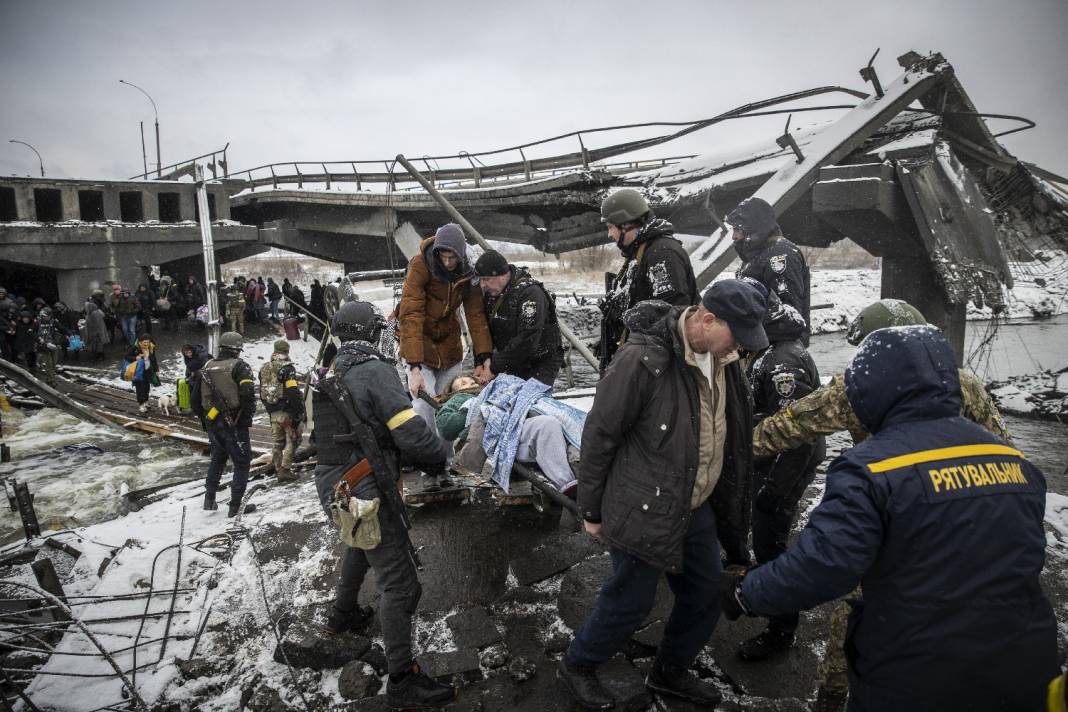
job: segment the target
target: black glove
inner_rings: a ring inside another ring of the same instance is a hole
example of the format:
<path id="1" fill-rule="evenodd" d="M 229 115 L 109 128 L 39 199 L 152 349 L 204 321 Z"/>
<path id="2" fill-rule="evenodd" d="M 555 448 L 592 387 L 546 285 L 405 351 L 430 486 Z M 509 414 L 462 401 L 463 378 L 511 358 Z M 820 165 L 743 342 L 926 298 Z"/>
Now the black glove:
<path id="1" fill-rule="evenodd" d="M 741 586 L 747 571 L 744 567 L 736 566 L 731 566 L 723 571 L 719 590 L 720 604 L 724 615 L 729 621 L 734 621 L 743 615 L 750 616 L 754 615 L 742 598 Z"/>

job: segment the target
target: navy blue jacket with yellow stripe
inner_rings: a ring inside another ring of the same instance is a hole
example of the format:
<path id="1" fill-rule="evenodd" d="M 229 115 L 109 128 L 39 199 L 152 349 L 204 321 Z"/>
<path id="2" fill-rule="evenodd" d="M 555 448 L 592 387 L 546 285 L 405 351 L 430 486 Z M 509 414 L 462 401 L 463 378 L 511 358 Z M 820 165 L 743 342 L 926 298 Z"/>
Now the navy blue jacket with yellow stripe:
<path id="1" fill-rule="evenodd" d="M 1048 682 L 1057 675 L 1055 619 L 1038 581 L 1046 550 L 1043 523 L 1046 484 L 1042 472 L 991 433 L 960 417 L 960 386 L 953 352 L 936 328 L 925 326 L 877 330 L 866 338 L 844 377 L 851 406 L 874 436 L 835 459 L 828 471 L 825 494 L 794 546 L 775 560 L 751 572 L 743 582 L 741 597 L 754 613 L 768 615 L 798 611 L 844 595 L 862 583 L 863 599 L 851 616 L 845 651 L 850 663 L 851 699 L 859 710 L 1038 709 Z"/>

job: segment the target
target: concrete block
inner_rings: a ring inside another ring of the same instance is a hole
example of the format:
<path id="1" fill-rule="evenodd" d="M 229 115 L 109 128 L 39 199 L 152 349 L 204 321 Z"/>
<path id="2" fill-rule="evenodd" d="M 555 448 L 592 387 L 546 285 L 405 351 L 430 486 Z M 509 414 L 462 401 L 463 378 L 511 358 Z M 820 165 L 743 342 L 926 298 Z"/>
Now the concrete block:
<path id="1" fill-rule="evenodd" d="M 482 679 L 478 653 L 475 649 L 467 648 L 454 651 L 442 652 L 426 652 L 418 655 L 418 662 L 425 673 L 432 678 L 443 680 L 458 678 L 464 682 L 474 682 Z"/>
<path id="2" fill-rule="evenodd" d="M 529 585 L 553 576 L 592 556 L 598 555 L 604 552 L 604 546 L 584 533 L 565 533 L 561 532 L 553 535 L 526 556 L 512 560 L 509 565 L 521 585 Z"/>
<path id="3" fill-rule="evenodd" d="M 485 609 L 480 607 L 461 611 L 448 617 L 446 622 L 452 632 L 455 643 L 459 648 L 482 648 L 503 640 L 503 636 Z"/>
<path id="4" fill-rule="evenodd" d="M 326 636 L 309 621 L 300 621 L 292 624 L 283 637 L 280 645 L 275 648 L 274 659 L 283 664 L 287 658 L 290 664 L 297 668 L 330 669 L 337 669 L 365 654 L 371 647 L 370 641 L 363 636 L 346 634 Z"/>

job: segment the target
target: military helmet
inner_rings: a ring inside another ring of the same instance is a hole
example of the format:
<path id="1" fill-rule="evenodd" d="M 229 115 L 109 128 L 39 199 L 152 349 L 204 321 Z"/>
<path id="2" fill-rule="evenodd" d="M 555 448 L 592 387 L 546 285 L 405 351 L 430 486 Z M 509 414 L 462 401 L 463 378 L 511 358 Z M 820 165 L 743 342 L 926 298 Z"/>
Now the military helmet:
<path id="1" fill-rule="evenodd" d="M 363 301 L 354 301 L 343 304 L 334 314 L 331 325 L 331 332 L 342 341 L 360 340 L 372 343 L 377 343 L 379 336 L 386 323 L 381 313 L 373 304 Z"/>
<path id="2" fill-rule="evenodd" d="M 847 339 L 850 344 L 855 346 L 860 344 L 868 334 L 879 329 L 893 327 L 928 324 L 927 320 L 919 310 L 903 300 L 887 298 L 879 300 L 862 310 L 852 321 L 847 332 Z"/>
<path id="3" fill-rule="evenodd" d="M 608 195 L 603 201 L 601 207 L 602 222 L 619 226 L 629 223 L 641 223 L 646 216 L 651 212 L 651 208 L 643 195 L 638 191 L 632 188 L 625 188 Z"/>
<path id="4" fill-rule="evenodd" d="M 238 332 L 224 332 L 220 338 L 219 344 L 220 348 L 225 348 L 237 352 L 241 351 L 243 347 L 243 337 Z"/>

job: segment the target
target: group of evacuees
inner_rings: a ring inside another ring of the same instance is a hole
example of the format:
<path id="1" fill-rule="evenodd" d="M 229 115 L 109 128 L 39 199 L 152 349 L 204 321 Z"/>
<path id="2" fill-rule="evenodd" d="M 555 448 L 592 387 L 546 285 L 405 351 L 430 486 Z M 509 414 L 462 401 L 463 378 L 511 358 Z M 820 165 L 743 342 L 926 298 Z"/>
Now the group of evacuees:
<path id="1" fill-rule="evenodd" d="M 675 601 L 645 685 L 654 693 L 711 709 L 722 699 L 718 689 L 691 671 L 722 615 L 764 617 L 767 627 L 736 650 L 742 660 L 760 661 L 790 649 L 802 611 L 846 596 L 832 617 L 824 708 L 835 709 L 848 697 L 851 710 L 1039 710 L 1058 676 L 1055 620 L 1038 578 L 1043 564 L 1045 479 L 1014 446 L 996 409 L 974 377 L 960 371 L 947 340 L 908 303 L 886 298 L 863 310 L 850 328 L 849 341 L 859 347 L 851 366 L 825 384 L 808 350 L 809 272 L 802 252 L 783 236 L 771 205 L 754 197 L 727 216 L 742 268 L 699 294 L 688 254 L 638 191 L 624 188 L 605 198 L 601 217 L 624 259 L 602 304 L 601 377 L 592 408 L 580 417 L 579 433 L 550 391 L 564 358 L 555 306 L 545 287 L 493 250 L 471 258 L 461 226 L 446 224 L 410 260 L 397 316 L 406 386 L 401 384 L 378 345 L 384 321 L 366 302 L 345 303 L 334 318 L 334 332 L 343 341 L 326 382 L 316 407 L 317 489 L 327 512 L 343 490 L 348 503 L 380 497 L 382 482 L 352 474 L 361 457 L 388 464 L 393 482 L 405 463 L 431 475 L 489 465 L 503 487 L 511 462 L 537 462 L 549 480 L 576 497 L 584 529 L 609 549 L 613 569 L 591 613 L 560 660 L 557 676 L 568 695 L 583 709 L 611 709 L 616 701 L 597 674 L 645 621 L 665 574 Z M 371 613 L 355 602 L 366 571 L 374 568 L 381 595 L 379 610 L 390 672 L 387 694 L 392 705 L 441 705 L 455 698 L 459 690 L 426 677 L 414 659 L 410 626 L 420 592 L 402 513 L 380 507 L 381 543 L 374 549 L 348 548 L 326 633 L 363 629 Z M 825 456 L 824 435 L 849 430 L 855 446 L 829 464 L 824 496 L 793 546 L 787 545 L 802 496 Z M 462 323 L 466 324 L 472 359 L 465 370 Z"/>

